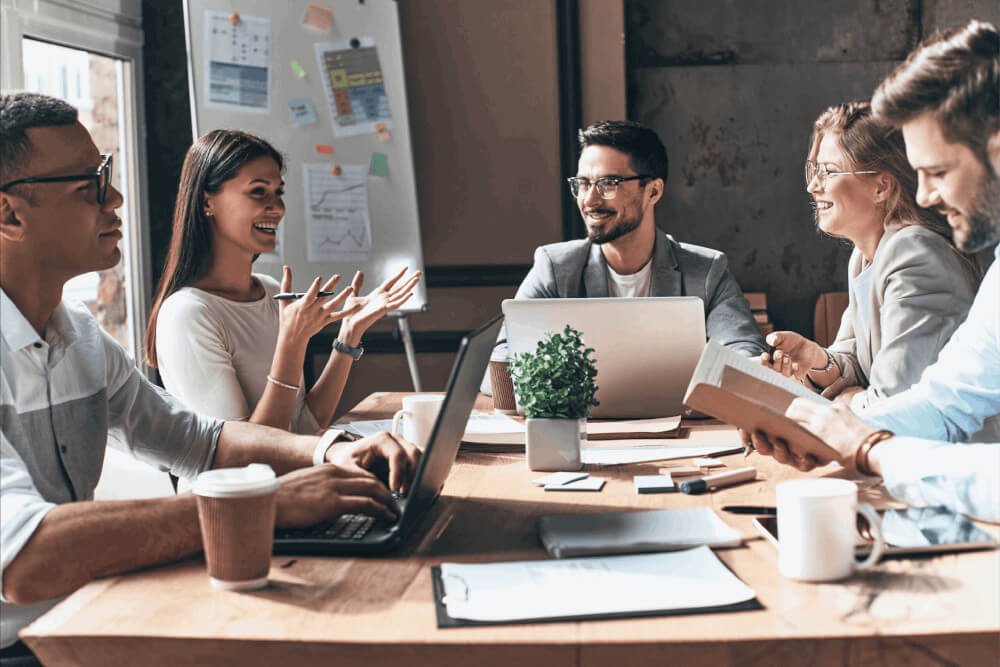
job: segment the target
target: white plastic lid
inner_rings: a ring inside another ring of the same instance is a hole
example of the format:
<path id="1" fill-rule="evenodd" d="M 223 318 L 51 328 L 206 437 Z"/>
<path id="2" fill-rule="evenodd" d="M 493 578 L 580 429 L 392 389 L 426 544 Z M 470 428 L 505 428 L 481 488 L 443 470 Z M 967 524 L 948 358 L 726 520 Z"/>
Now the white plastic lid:
<path id="1" fill-rule="evenodd" d="M 275 492 L 279 487 L 274 471 L 268 464 L 254 464 L 244 467 L 209 470 L 198 475 L 192 489 L 194 493 L 202 496 L 222 498 L 255 496 Z"/>

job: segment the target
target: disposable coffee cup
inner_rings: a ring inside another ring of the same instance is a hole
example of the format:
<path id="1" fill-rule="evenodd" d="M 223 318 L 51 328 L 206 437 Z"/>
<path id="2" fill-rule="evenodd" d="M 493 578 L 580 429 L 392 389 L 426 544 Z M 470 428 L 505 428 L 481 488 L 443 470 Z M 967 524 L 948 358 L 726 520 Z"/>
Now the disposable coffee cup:
<path id="1" fill-rule="evenodd" d="M 248 590 L 262 588 L 267 585 L 272 549 L 276 504 L 276 493 L 279 487 L 274 471 L 267 464 L 252 464 L 242 468 L 230 468 L 205 471 L 198 476 L 193 487 L 197 502 L 200 526 L 208 572 L 212 587 L 222 590 Z"/>
<path id="2" fill-rule="evenodd" d="M 499 361 L 490 360 L 489 366 L 494 412 L 504 414 L 517 414 L 517 408 L 509 366 L 509 362 L 505 360 Z"/>

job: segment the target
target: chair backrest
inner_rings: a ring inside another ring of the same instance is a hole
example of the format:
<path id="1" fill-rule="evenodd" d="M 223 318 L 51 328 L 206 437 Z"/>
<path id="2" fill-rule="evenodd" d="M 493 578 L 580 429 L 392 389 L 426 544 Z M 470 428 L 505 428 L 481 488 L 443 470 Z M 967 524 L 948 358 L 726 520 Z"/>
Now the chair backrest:
<path id="1" fill-rule="evenodd" d="M 827 347 L 835 340 L 840 324 L 842 316 L 847 307 L 849 298 L 847 291 L 822 293 L 817 300 L 814 315 L 814 340 L 823 347 Z"/>

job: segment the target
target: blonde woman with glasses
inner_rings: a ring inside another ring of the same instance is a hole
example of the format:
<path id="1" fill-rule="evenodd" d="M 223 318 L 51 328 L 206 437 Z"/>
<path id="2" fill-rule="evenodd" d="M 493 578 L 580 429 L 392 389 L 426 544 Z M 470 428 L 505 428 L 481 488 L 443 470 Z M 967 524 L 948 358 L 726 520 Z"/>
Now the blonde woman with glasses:
<path id="1" fill-rule="evenodd" d="M 981 277 L 975 263 L 955 248 L 946 219 L 937 211 L 919 208 L 914 202 L 918 179 L 907 161 L 902 133 L 873 119 L 868 102 L 851 102 L 830 107 L 815 122 L 806 169 L 807 190 L 812 197 L 817 227 L 827 235 L 848 240 L 855 246 L 848 265 L 849 301 L 835 341 L 828 349 L 792 331 L 772 332 L 766 339 L 775 351 L 761 356 L 761 363 L 796 378 L 823 396 L 847 402 L 855 411 L 908 388 L 937 357 L 941 348 L 966 316 Z"/>

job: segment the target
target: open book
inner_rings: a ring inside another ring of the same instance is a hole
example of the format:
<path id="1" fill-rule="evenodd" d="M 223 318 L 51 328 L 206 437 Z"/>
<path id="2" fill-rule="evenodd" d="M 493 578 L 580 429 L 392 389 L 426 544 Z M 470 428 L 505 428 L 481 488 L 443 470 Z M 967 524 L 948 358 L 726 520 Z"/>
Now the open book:
<path id="1" fill-rule="evenodd" d="M 801 397 L 827 405 L 831 402 L 793 380 L 713 341 L 709 341 L 704 349 L 686 392 L 684 402 L 686 406 L 710 415 L 747 431 L 760 430 L 789 442 L 825 461 L 839 459 L 838 453 L 811 432 L 785 416 L 785 411 L 795 398 Z"/>

